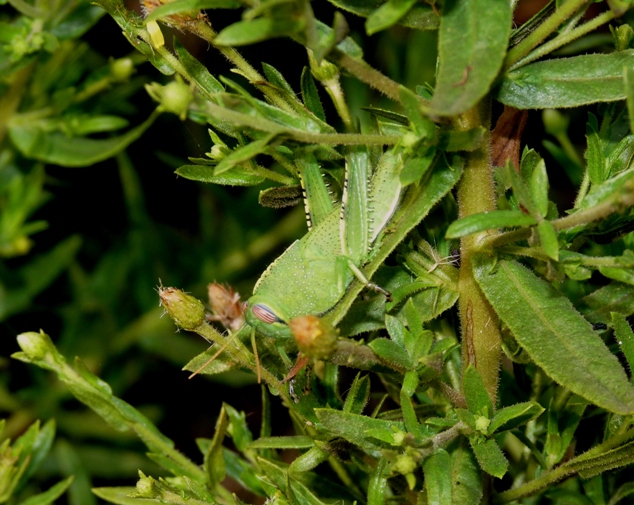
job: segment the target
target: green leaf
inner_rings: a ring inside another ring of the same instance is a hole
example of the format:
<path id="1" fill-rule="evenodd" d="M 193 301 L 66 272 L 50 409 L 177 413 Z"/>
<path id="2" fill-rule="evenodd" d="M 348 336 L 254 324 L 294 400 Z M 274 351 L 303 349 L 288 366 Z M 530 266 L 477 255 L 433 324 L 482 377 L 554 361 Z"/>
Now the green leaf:
<path id="1" fill-rule="evenodd" d="M 271 84 L 284 91 L 292 97 L 295 97 L 295 93 L 294 91 L 288 82 L 283 76 L 276 68 L 269 64 L 262 62 L 263 71 L 267 79 Z"/>
<path id="2" fill-rule="evenodd" d="M 623 315 L 616 312 L 612 312 L 611 315 L 612 324 L 614 329 L 615 336 L 623 354 L 625 356 L 631 372 L 634 370 L 634 333 L 627 320 Z"/>
<path id="3" fill-rule="evenodd" d="M 581 210 L 588 209 L 597 205 L 611 198 L 618 198 L 622 195 L 630 191 L 628 187 L 630 181 L 634 180 L 634 168 L 630 168 L 607 180 L 601 184 L 593 187 L 584 198 L 579 208 Z"/>
<path id="4" fill-rule="evenodd" d="M 586 125 L 586 130 L 587 148 L 585 153 L 585 157 L 587 161 L 587 170 L 591 183 L 595 184 L 599 184 L 603 182 L 607 179 L 608 173 L 606 169 L 606 162 L 601 141 L 598 132 L 595 128 L 596 124 L 596 120 L 594 121 L 588 121 Z"/>
<path id="5" fill-rule="evenodd" d="M 343 407 L 343 411 L 356 414 L 361 414 L 368 401 L 370 393 L 370 377 L 367 375 L 361 377 L 361 373 L 358 373 L 353 382 L 350 388 Z"/>
<path id="6" fill-rule="evenodd" d="M 448 452 L 443 449 L 439 449 L 423 462 L 423 469 L 428 499 L 427 503 L 430 505 L 451 505 L 454 503 L 452 495 L 453 481 L 453 469 L 451 463 L 451 457 Z"/>
<path id="7" fill-rule="evenodd" d="M 527 65 L 506 75 L 502 81 L 496 96 L 497 100 L 507 105 L 521 109 L 535 109 L 576 107 L 598 102 L 607 102 L 626 99 L 626 95 L 623 80 L 623 67 L 634 67 L 634 50 L 627 50 L 606 54 L 593 54 L 547 60 Z"/>
<path id="8" fill-rule="evenodd" d="M 325 122 L 326 118 L 325 114 L 318 92 L 315 82 L 309 68 L 304 66 L 301 76 L 301 88 L 303 101 L 305 105 L 316 117 Z"/>
<path id="9" fill-rule="evenodd" d="M 375 33 L 388 28 L 398 22 L 410 9 L 414 5 L 416 0 L 388 0 L 370 15 L 366 20 L 365 26 L 367 34 L 371 35 Z"/>
<path id="10" fill-rule="evenodd" d="M 540 217 L 545 218 L 548 212 L 549 202 L 548 197 L 549 183 L 545 163 L 540 157 L 539 160 L 534 168 L 533 168 L 530 179 L 530 188 L 532 200 L 535 204 Z M 522 161 L 522 165 L 528 165 L 528 160 L 525 162 L 523 157 Z"/>
<path id="11" fill-rule="evenodd" d="M 270 134 L 260 139 L 253 141 L 246 145 L 233 150 L 229 155 L 222 159 L 214 169 L 214 175 L 218 176 L 228 171 L 235 166 L 250 160 L 254 157 L 266 151 L 269 143 L 275 136 L 275 134 Z"/>
<path id="12" fill-rule="evenodd" d="M 314 446 L 294 460 L 289 467 L 289 472 L 298 473 L 310 471 L 315 468 L 324 461 L 327 461 L 331 454 L 317 445 Z"/>
<path id="13" fill-rule="evenodd" d="M 627 284 L 634 285 L 634 273 L 631 268 L 604 267 L 599 268 L 600 273 L 606 277 L 622 282 Z"/>
<path id="14" fill-rule="evenodd" d="M 634 134 L 634 68 L 625 66 L 623 69 L 623 75 L 626 98 L 627 109 L 629 118 L 630 128 L 630 132 Z"/>
<path id="15" fill-rule="evenodd" d="M 202 9 L 231 9 L 240 7 L 242 4 L 235 0 L 175 0 L 175 1 L 159 5 L 146 16 L 145 21 L 146 24 L 151 21 L 155 21 L 175 14 L 184 13 L 188 11 L 196 11 Z"/>
<path id="16" fill-rule="evenodd" d="M 393 341 L 385 338 L 378 338 L 367 344 L 387 365 L 397 369 L 411 370 L 414 367 L 409 356 L 405 348 Z"/>
<path id="17" fill-rule="evenodd" d="M 388 461 L 385 457 L 381 457 L 372 471 L 370 475 L 370 481 L 368 487 L 368 505 L 384 505 L 386 500 L 386 493 L 388 488 L 387 481 L 386 469 L 388 466 Z"/>
<path id="18" fill-rule="evenodd" d="M 461 131 L 451 130 L 441 130 L 438 146 L 442 150 L 450 152 L 465 151 L 469 152 L 478 148 L 482 143 L 486 131 L 484 127 L 479 127 L 468 130 Z"/>
<path id="19" fill-rule="evenodd" d="M 460 238 L 471 234 L 490 229 L 510 227 L 525 227 L 537 224 L 535 219 L 519 210 L 495 210 L 497 211 L 484 212 L 470 215 L 453 222 L 447 230 L 445 237 L 449 239 Z"/>
<path id="20" fill-rule="evenodd" d="M 544 220 L 538 223 L 537 228 L 543 248 L 547 255 L 553 260 L 558 261 L 559 257 L 559 247 L 556 230 L 550 221 Z"/>
<path id="21" fill-rule="evenodd" d="M 518 404 L 503 408 L 495 413 L 488 428 L 488 433 L 493 434 L 514 429 L 529 421 L 538 417 L 545 410 L 542 406 L 536 402 L 531 401 Z"/>
<path id="22" fill-rule="evenodd" d="M 199 89 L 205 93 L 209 98 L 215 93 L 223 93 L 225 90 L 221 83 L 208 71 L 206 67 L 202 64 L 185 49 L 179 41 L 175 38 L 174 46 L 177 55 L 179 59 L 192 79 L 197 85 Z M 174 5 L 174 3 L 169 3 L 157 8 L 153 13 L 162 8 Z"/>
<path id="23" fill-rule="evenodd" d="M 199 165 L 183 165 L 175 171 L 176 174 L 190 180 L 222 185 L 235 186 L 253 186 L 258 185 L 264 182 L 265 178 L 255 173 L 252 169 L 242 166 L 235 166 L 226 172 L 219 174 L 215 174 L 213 168 L 209 166 Z"/>
<path id="24" fill-rule="evenodd" d="M 114 504 L 121 505 L 146 505 L 160 503 L 156 500 L 150 499 L 143 499 L 130 497 L 130 495 L 136 492 L 138 488 L 130 486 L 131 487 L 110 487 L 92 488 L 92 492 L 100 498 Z"/>
<path id="25" fill-rule="evenodd" d="M 244 452 L 253 440 L 253 436 L 248 427 L 246 421 L 246 415 L 244 412 L 240 412 L 225 403 L 223 405 L 228 415 L 230 422 L 230 427 L 228 431 L 232 438 L 236 447 L 240 452 Z"/>
<path id="26" fill-rule="evenodd" d="M 308 449 L 314 446 L 314 441 L 311 437 L 305 436 L 282 436 L 278 437 L 262 437 L 248 444 L 250 449 Z"/>
<path id="27" fill-rule="evenodd" d="M 401 18 L 399 24 L 410 28 L 414 28 L 420 30 L 432 30 L 438 28 L 438 17 L 431 7 L 423 4 L 412 7 L 408 13 Z M 365 17 L 369 16 L 384 3 L 380 0 L 329 0 L 333 5 L 345 11 L 351 12 L 359 16 Z"/>
<path id="28" fill-rule="evenodd" d="M 622 367 L 590 325 L 574 308 L 570 302 L 550 285 L 516 262 L 505 260 L 494 263 L 485 256 L 479 255 L 474 257 L 474 275 L 480 287 L 496 312 L 513 333 L 519 343 L 545 372 L 557 382 L 599 406 L 616 413 L 625 414 L 634 412 L 634 388 L 630 384 Z"/>
<path id="29" fill-rule="evenodd" d="M 493 407 L 492 403 L 481 376 L 477 369 L 469 365 L 465 371 L 463 379 L 463 392 L 470 412 L 474 414 L 491 418 L 493 414 Z"/>
<path id="30" fill-rule="evenodd" d="M 509 2 L 494 0 L 448 0 L 443 5 L 439 35 L 439 65 L 435 93 L 429 106 L 433 113 L 442 116 L 455 116 L 472 108 L 488 91 L 502 66 L 511 30 L 512 14 Z"/>
<path id="31" fill-rule="evenodd" d="M 215 428 L 214 436 L 212 441 L 204 455 L 204 467 L 209 478 L 210 487 L 214 487 L 220 484 L 226 476 L 226 471 L 224 461 L 223 450 L 222 446 L 228 426 L 228 419 L 226 414 L 226 410 L 223 405 L 220 412 Z"/>
<path id="32" fill-rule="evenodd" d="M 390 445 L 394 439 L 394 435 L 398 432 L 404 432 L 405 428 L 404 423 L 377 419 L 355 414 L 347 413 L 331 409 L 315 409 L 315 414 L 326 430 L 344 438 L 349 442 L 368 450 L 380 450 L 391 446 L 379 441 L 387 439 Z M 380 440 L 376 435 L 382 434 Z M 371 436 L 369 432 L 373 432 Z"/>
<path id="33" fill-rule="evenodd" d="M 423 155 L 410 157 L 405 163 L 400 174 L 400 181 L 403 187 L 407 186 L 413 183 L 419 184 L 418 183 L 429 169 L 431 167 L 436 155 L 436 149 L 431 146 Z"/>
<path id="34" fill-rule="evenodd" d="M 471 445 L 478 463 L 483 471 L 497 478 L 502 478 L 505 474 L 508 468 L 508 461 L 493 438 L 488 440 L 480 444 L 472 442 Z"/>
<path id="35" fill-rule="evenodd" d="M 26 157 L 52 164 L 68 167 L 82 167 L 89 166 L 114 156 L 140 137 L 154 121 L 158 114 L 154 111 L 146 121 L 122 135 L 101 140 L 79 137 L 70 137 L 60 132 L 47 132 L 39 128 L 38 124 L 17 124 L 9 128 L 9 135 L 16 148 Z"/>
<path id="36" fill-rule="evenodd" d="M 252 20 L 240 21 L 232 24 L 225 28 L 218 34 L 214 40 L 214 44 L 222 46 L 241 46 L 263 41 L 271 38 L 289 36 L 302 29 L 302 22 L 292 19 L 264 17 Z"/>
<path id="37" fill-rule="evenodd" d="M 51 487 L 46 491 L 30 497 L 24 501 L 21 502 L 21 505 L 48 505 L 54 503 L 68 488 L 73 481 L 74 476 L 71 476 L 59 482 Z"/>
<path id="38" fill-rule="evenodd" d="M 607 321 L 611 319 L 611 312 L 617 312 L 627 317 L 634 314 L 634 287 L 628 284 L 617 282 L 613 282 L 587 295 L 581 300 L 582 306 L 581 310 L 584 316 L 590 321 L 594 323 Z"/>

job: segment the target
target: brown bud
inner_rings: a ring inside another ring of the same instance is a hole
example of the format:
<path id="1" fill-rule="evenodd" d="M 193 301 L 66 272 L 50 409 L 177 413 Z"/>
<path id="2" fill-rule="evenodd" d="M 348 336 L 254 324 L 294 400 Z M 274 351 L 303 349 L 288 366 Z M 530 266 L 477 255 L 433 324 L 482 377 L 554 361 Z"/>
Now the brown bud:
<path id="1" fill-rule="evenodd" d="M 217 283 L 210 283 L 208 286 L 209 303 L 214 314 L 207 319 L 220 322 L 226 329 L 236 331 L 244 325 L 245 321 L 244 306 L 240 299 L 240 295 L 229 286 L 224 285 Z"/>
<path id="2" fill-rule="evenodd" d="M 328 359 L 332 355 L 336 349 L 337 333 L 335 329 L 318 317 L 313 315 L 307 316 L 300 316 L 289 321 L 289 326 L 300 351 L 307 356 L 322 360 Z"/>
<path id="3" fill-rule="evenodd" d="M 205 309 L 203 304 L 199 300 L 192 296 L 185 293 L 177 288 L 160 286 L 158 291 L 162 306 L 178 327 L 187 330 L 193 330 L 205 322 Z"/>

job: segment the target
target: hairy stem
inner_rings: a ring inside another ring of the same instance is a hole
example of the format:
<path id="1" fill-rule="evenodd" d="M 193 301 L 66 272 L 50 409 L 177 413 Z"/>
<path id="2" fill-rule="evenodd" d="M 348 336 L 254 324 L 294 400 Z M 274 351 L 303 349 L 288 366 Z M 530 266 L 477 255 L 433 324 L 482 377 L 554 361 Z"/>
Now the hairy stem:
<path id="1" fill-rule="evenodd" d="M 475 366 L 480 373 L 494 405 L 497 392 L 498 375 L 501 352 L 501 338 L 495 313 L 479 288 L 473 275 L 472 262 L 472 255 L 480 249 L 487 232 L 480 232 L 461 238 L 461 265 L 459 275 L 459 305 L 462 335 L 463 370 L 470 365 Z M 470 215 L 495 209 L 495 202 L 493 176 L 490 160 L 489 133 L 483 140 L 480 148 L 466 155 L 465 171 L 458 185 L 459 218 L 463 218 Z M 481 126 L 489 130 L 489 104 L 484 101 L 480 105 L 459 117 L 456 122 L 457 129 L 467 130 Z"/>

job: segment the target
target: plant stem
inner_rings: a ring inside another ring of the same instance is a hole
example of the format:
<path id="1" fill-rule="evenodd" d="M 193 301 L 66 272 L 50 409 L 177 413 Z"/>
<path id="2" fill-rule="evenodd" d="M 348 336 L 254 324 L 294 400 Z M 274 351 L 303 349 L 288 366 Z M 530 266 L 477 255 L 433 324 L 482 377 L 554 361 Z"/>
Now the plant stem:
<path id="1" fill-rule="evenodd" d="M 502 73 L 506 72 L 557 29 L 560 25 L 591 0 L 569 0 L 562 5 L 546 20 L 533 32 L 521 42 L 507 53 Z"/>
<path id="2" fill-rule="evenodd" d="M 327 57 L 331 61 L 346 70 L 358 79 L 387 96 L 389 98 L 400 103 L 399 90 L 400 85 L 374 68 L 364 61 L 352 57 L 335 47 Z"/>
<path id="3" fill-rule="evenodd" d="M 267 81 L 236 49 L 232 47 L 216 45 L 214 42 L 217 34 L 206 22 L 201 20 L 193 31 L 197 35 L 212 45 L 224 55 L 230 62 L 234 64 L 241 74 L 245 77 L 261 91 L 275 105 L 283 110 L 291 113 L 295 112 L 293 108 L 282 96 L 276 89 L 270 86 L 259 84 Z"/>
<path id="4" fill-rule="evenodd" d="M 542 57 L 570 42 L 594 30 L 600 26 L 610 21 L 615 17 L 613 11 L 609 10 L 603 13 L 571 31 L 560 35 L 539 47 L 524 58 L 512 65 L 509 70 L 515 69 L 525 65 Z"/>
<path id="5" fill-rule="evenodd" d="M 480 373 L 494 405 L 497 392 L 498 375 L 501 352 L 501 338 L 497 321 L 497 316 L 479 288 L 473 276 L 472 263 L 472 255 L 481 248 L 486 232 L 471 234 L 461 239 L 461 265 L 459 273 L 459 306 L 462 334 L 463 371 L 470 365 L 475 366 Z M 487 132 L 480 148 L 467 154 L 464 173 L 458 185 L 457 192 L 460 218 L 495 209 L 494 183 L 490 157 L 489 135 Z M 466 130 L 482 126 L 489 132 L 489 103 L 484 99 L 478 106 L 459 117 L 456 122 L 457 129 Z"/>
<path id="6" fill-rule="evenodd" d="M 504 503 L 511 502 L 523 497 L 528 496 L 556 482 L 585 468 L 583 463 L 591 460 L 609 452 L 617 447 L 625 444 L 634 437 L 634 430 L 630 430 L 620 435 L 617 435 L 549 472 L 543 474 L 538 478 L 531 481 L 515 489 L 511 489 L 499 494 L 494 502 L 499 503 Z"/>
<path id="7" fill-rule="evenodd" d="M 291 401 L 285 388 L 277 378 L 270 372 L 261 366 L 256 364 L 253 354 L 249 351 L 239 339 L 237 335 L 232 335 L 233 341 L 231 355 L 240 362 L 242 366 L 261 376 L 268 385 L 278 391 L 281 397 L 290 405 Z M 207 340 L 215 343 L 220 346 L 226 345 L 226 338 L 221 335 L 208 324 L 204 323 L 192 330 Z M 245 331 L 252 331 L 247 325 Z"/>
<path id="8" fill-rule="evenodd" d="M 626 208 L 634 206 L 634 181 L 628 181 L 618 193 L 605 201 L 591 208 L 576 212 L 570 215 L 551 221 L 556 231 L 560 231 L 591 223 L 605 218 Z M 490 235 L 485 241 L 486 248 L 497 248 L 503 245 L 507 244 L 528 238 L 532 232 L 532 228 L 523 228 L 496 235 Z"/>

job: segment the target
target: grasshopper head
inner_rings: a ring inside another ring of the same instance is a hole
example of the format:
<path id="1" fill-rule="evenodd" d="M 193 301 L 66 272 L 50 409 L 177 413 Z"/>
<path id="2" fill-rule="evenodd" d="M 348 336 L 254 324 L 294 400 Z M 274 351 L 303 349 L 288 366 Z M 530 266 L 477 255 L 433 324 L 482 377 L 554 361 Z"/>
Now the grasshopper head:
<path id="1" fill-rule="evenodd" d="M 286 318 L 281 311 L 268 301 L 262 299 L 256 295 L 250 298 L 246 310 L 246 319 L 248 324 L 264 335 L 275 338 L 291 338 L 291 332 L 286 321 Z"/>

